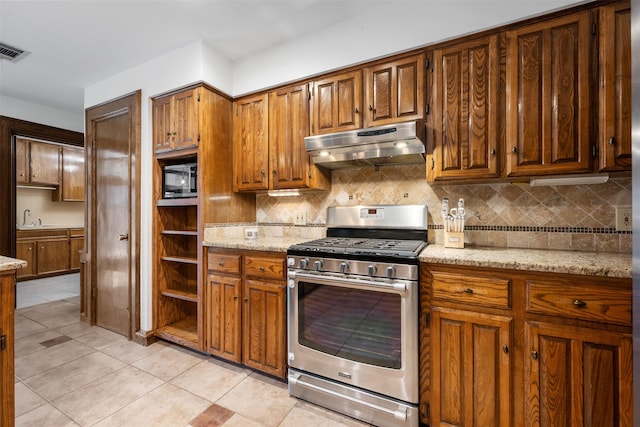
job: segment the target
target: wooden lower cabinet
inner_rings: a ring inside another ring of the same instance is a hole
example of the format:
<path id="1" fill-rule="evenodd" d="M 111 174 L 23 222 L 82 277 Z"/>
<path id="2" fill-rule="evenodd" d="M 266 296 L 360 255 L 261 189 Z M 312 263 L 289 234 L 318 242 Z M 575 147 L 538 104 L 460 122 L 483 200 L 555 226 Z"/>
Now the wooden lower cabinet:
<path id="1" fill-rule="evenodd" d="M 285 258 L 284 254 L 253 251 L 244 251 L 210 248 L 208 252 L 208 268 L 206 292 L 206 349 L 211 354 L 284 379 L 286 372 L 286 313 Z"/>
<path id="2" fill-rule="evenodd" d="M 15 270 L 8 270 L 4 271 L 0 271 L 0 336 L 2 339 L 2 344 L 0 347 L 0 425 L 6 427 L 14 425 L 15 410 L 14 405 L 15 399 L 14 382 L 14 324 L 15 290 Z"/>
<path id="3" fill-rule="evenodd" d="M 568 327 L 550 323 L 525 322 L 525 418 L 527 426 L 587 426 L 592 427 L 633 426 L 632 380 L 633 376 L 632 355 L 632 338 L 630 334 L 600 331 L 589 328 Z"/>
<path id="4" fill-rule="evenodd" d="M 509 353 L 511 346 L 511 318 L 503 316 L 451 309 L 434 307 L 432 311 L 432 378 L 433 390 L 431 404 L 431 426 L 511 426 L 511 357 Z"/>
<path id="5" fill-rule="evenodd" d="M 16 258 L 27 261 L 28 266 L 18 271 L 17 276 L 20 280 L 24 280 L 79 271 L 80 267 L 80 251 L 84 246 L 84 229 L 44 228 L 45 229 L 18 230 L 16 240 Z"/>

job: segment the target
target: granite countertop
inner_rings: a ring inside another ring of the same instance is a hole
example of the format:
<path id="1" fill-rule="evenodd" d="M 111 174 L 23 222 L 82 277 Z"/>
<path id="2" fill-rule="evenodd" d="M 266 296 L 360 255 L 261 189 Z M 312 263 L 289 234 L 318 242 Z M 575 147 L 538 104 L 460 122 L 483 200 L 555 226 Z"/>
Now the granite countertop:
<path id="1" fill-rule="evenodd" d="M 421 253 L 419 258 L 421 262 L 467 266 L 499 268 L 519 270 L 609 277 L 632 278 L 632 255 L 621 253 L 526 249 L 486 247 L 467 247 L 463 249 L 445 248 L 440 245 L 429 245 Z"/>
<path id="2" fill-rule="evenodd" d="M 3 256 L 0 256 L 0 271 L 16 270 L 27 266 L 27 262 L 23 260 L 16 259 Z"/>
<path id="3" fill-rule="evenodd" d="M 203 241 L 203 246 L 224 248 L 231 249 L 256 250 L 275 252 L 286 252 L 289 246 L 310 240 L 309 238 L 299 237 L 259 237 L 258 239 L 230 238 L 217 238 Z"/>
<path id="4" fill-rule="evenodd" d="M 17 225 L 15 229 L 20 231 L 29 230 L 36 230 L 57 229 L 75 229 L 84 228 L 84 225 L 64 225 L 48 224 L 43 225 Z"/>

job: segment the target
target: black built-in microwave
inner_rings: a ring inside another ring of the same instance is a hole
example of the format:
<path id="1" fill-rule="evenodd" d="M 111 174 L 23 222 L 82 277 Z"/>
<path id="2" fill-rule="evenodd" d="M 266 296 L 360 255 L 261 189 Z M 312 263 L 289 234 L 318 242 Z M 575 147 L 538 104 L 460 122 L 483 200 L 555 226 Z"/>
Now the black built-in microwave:
<path id="1" fill-rule="evenodd" d="M 162 169 L 163 175 L 163 198 L 184 198 L 197 197 L 197 162 L 188 162 L 190 163 L 172 164 L 164 165 Z"/>

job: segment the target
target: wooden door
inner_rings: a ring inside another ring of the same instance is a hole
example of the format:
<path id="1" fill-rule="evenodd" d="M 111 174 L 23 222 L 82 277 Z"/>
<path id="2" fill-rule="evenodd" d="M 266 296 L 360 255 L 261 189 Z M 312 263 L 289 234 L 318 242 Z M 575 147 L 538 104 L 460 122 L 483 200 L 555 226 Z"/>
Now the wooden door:
<path id="1" fill-rule="evenodd" d="M 267 190 L 269 186 L 269 131 L 268 94 L 263 94 L 252 97 L 244 98 L 234 102 L 234 120 L 233 124 L 234 132 L 233 142 L 234 146 L 233 166 L 235 179 L 234 184 L 234 190 L 238 191 L 249 190 Z"/>
<path id="2" fill-rule="evenodd" d="M 58 185 L 60 181 L 59 176 L 60 146 L 51 144 L 42 143 L 31 141 L 30 144 L 30 182 L 34 183 Z"/>
<path id="3" fill-rule="evenodd" d="M 174 136 L 173 145 L 173 149 L 181 149 L 195 147 L 198 145 L 200 137 L 199 115 L 200 95 L 199 88 L 195 88 L 178 93 L 173 96 L 173 106 L 172 117 L 173 127 L 172 132 Z"/>
<path id="4" fill-rule="evenodd" d="M 238 363 L 242 362 L 241 355 L 241 329 L 242 323 L 240 294 L 242 289 L 240 277 L 235 277 L 209 274 L 207 278 L 207 295 L 206 299 L 207 315 L 206 327 L 207 331 L 207 352 Z"/>
<path id="5" fill-rule="evenodd" d="M 481 178 L 496 177 L 498 173 L 497 139 L 498 127 L 497 117 L 498 111 L 498 43 L 497 34 L 434 51 L 433 82 L 432 94 L 433 110 L 430 117 L 434 131 L 433 152 L 433 162 L 430 173 L 430 180 L 464 178 Z"/>
<path id="6" fill-rule="evenodd" d="M 600 76 L 599 109 L 600 113 L 598 142 L 599 152 L 599 169 L 602 171 L 631 170 L 631 28 L 631 19 L 630 6 L 628 2 L 621 2 L 599 8 L 599 58 Z"/>
<path id="7" fill-rule="evenodd" d="M 27 262 L 27 266 L 18 270 L 17 271 L 17 277 L 26 279 L 30 277 L 35 276 L 37 272 L 36 265 L 36 253 L 37 255 L 36 247 L 37 241 L 16 241 L 16 258 L 23 260 Z"/>
<path id="8" fill-rule="evenodd" d="M 67 237 L 62 238 L 42 240 L 37 240 L 37 275 L 52 273 L 63 272 L 69 270 L 69 241 Z"/>
<path id="9" fill-rule="evenodd" d="M 133 339 L 136 331 L 140 330 L 139 305 L 139 189 L 140 99 L 142 94 L 138 91 L 132 94 L 87 110 L 86 116 L 88 163 L 91 170 L 87 196 L 88 204 L 86 217 L 86 246 L 89 252 L 86 275 L 87 281 L 85 295 L 89 296 L 87 315 L 92 323 L 121 334 Z"/>
<path id="10" fill-rule="evenodd" d="M 511 318 L 497 315 L 493 315 L 436 307 L 432 311 L 432 367 L 431 416 L 432 426 L 498 427 L 511 425 L 511 349 Z"/>
<path id="11" fill-rule="evenodd" d="M 243 363 L 248 366 L 279 377 L 284 378 L 285 374 L 286 326 L 285 322 L 286 314 L 285 302 L 286 298 L 284 284 L 259 281 L 247 279 L 244 286 L 243 329 Z"/>
<path id="12" fill-rule="evenodd" d="M 152 104 L 153 124 L 153 139 L 154 149 L 156 152 L 170 150 L 172 147 L 173 133 L 171 122 L 171 106 L 172 96 L 167 96 L 158 99 L 154 99 Z"/>
<path id="13" fill-rule="evenodd" d="M 506 172 L 508 176 L 585 172 L 591 171 L 590 110 L 590 88 L 592 36 L 591 31 L 591 14 L 587 11 L 527 26 L 507 32 L 507 110 L 506 125 L 507 145 Z"/>
<path id="14" fill-rule="evenodd" d="M 16 137 L 15 141 L 16 173 L 16 184 L 24 184 L 29 182 L 29 175 L 28 173 L 29 165 L 28 154 L 29 156 L 28 145 L 28 141 L 24 139 Z"/>
<path id="15" fill-rule="evenodd" d="M 310 135 L 316 135 L 358 129 L 362 127 L 362 70 L 357 70 L 312 82 L 310 122 Z"/>
<path id="16" fill-rule="evenodd" d="M 309 135 L 309 120 L 308 91 L 306 83 L 279 89 L 269 93 L 269 143 L 270 147 L 269 158 L 272 174 L 270 187 L 274 189 L 297 188 L 309 187 L 309 168 L 310 160 L 304 144 L 304 137 Z"/>
<path id="17" fill-rule="evenodd" d="M 633 423 L 633 396 L 632 335 L 584 328 L 561 326 L 548 323 L 526 322 L 525 327 L 525 384 L 523 389 L 525 393 L 525 419 L 528 426 L 632 427 Z"/>
<path id="18" fill-rule="evenodd" d="M 392 62 L 369 67 L 364 70 L 366 84 L 365 95 L 365 127 L 395 123 L 399 121 L 406 121 L 424 118 L 424 103 L 425 73 L 426 63 L 425 54 L 420 54 Z"/>

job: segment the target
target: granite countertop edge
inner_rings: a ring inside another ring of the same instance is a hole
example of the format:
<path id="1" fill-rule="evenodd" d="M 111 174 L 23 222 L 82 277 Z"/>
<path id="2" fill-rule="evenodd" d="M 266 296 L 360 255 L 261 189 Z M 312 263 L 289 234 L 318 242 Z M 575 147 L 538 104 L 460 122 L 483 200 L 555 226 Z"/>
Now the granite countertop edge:
<path id="1" fill-rule="evenodd" d="M 565 250 L 551 250 L 489 247 L 467 247 L 463 249 L 445 248 L 441 245 L 430 244 L 419 254 L 419 261 L 425 263 L 433 263 L 477 267 L 485 267 L 529 271 L 623 278 L 632 278 L 632 255 L 625 253 L 569 251 Z M 254 240 L 239 238 L 216 239 L 202 242 L 205 247 L 214 247 L 232 249 L 269 251 L 286 253 L 289 246 L 309 240 L 304 238 L 284 237 L 261 237 Z"/>
<path id="2" fill-rule="evenodd" d="M 2 256 L 0 256 L 0 271 L 5 271 L 16 270 L 27 266 L 27 262 L 23 260 Z"/>

